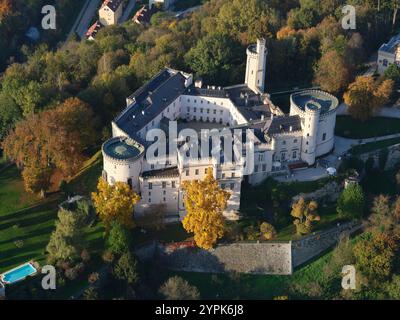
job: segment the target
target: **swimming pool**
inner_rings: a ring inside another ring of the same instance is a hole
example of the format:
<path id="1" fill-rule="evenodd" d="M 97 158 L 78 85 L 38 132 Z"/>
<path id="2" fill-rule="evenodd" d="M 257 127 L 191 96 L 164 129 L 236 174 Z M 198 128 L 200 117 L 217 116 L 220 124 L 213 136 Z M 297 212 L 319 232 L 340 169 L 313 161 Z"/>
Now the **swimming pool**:
<path id="1" fill-rule="evenodd" d="M 22 280 L 28 276 L 35 274 L 37 271 L 35 267 L 30 263 L 26 263 L 26 264 L 20 266 L 4 273 L 0 277 L 3 283 L 7 284 L 11 284 L 18 281 Z"/>

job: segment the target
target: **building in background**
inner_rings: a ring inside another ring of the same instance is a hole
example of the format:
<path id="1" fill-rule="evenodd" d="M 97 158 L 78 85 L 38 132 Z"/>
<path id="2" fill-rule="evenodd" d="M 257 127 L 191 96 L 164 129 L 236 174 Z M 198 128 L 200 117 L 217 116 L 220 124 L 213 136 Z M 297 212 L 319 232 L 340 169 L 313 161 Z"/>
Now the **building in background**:
<path id="1" fill-rule="evenodd" d="M 388 43 L 386 43 L 382 44 L 378 51 L 378 58 L 377 62 L 378 68 L 378 72 L 381 76 L 391 64 L 395 64 L 399 65 L 400 63 L 400 34 L 391 38 Z"/>
<path id="2" fill-rule="evenodd" d="M 137 11 L 133 18 L 133 21 L 138 24 L 144 25 L 148 25 L 150 22 L 152 16 L 157 10 L 154 6 L 150 8 L 148 5 L 143 5 L 142 8 Z"/>
<path id="3" fill-rule="evenodd" d="M 94 41 L 95 37 L 98 32 L 102 27 L 102 24 L 98 21 L 96 21 L 88 30 L 86 34 L 86 39 L 92 41 Z"/>
<path id="4" fill-rule="evenodd" d="M 149 6 L 151 9 L 154 5 L 161 8 L 165 10 L 169 10 L 177 0 L 149 0 Z"/>
<path id="5" fill-rule="evenodd" d="M 101 24 L 105 26 L 114 25 L 118 24 L 118 22 L 123 12 L 123 0 L 105 0 L 101 6 L 99 10 L 99 20 Z"/>

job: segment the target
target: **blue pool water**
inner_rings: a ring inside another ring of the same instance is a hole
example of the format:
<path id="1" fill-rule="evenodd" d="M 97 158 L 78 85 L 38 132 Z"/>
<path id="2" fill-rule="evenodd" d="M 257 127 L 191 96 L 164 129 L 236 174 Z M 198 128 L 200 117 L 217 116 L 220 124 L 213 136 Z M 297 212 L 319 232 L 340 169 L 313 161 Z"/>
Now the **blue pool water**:
<path id="1" fill-rule="evenodd" d="M 36 273 L 37 270 L 30 264 L 25 264 L 13 270 L 7 272 L 3 274 L 2 280 L 6 283 L 11 283 L 16 282 L 23 279 L 24 278 L 35 273 Z"/>

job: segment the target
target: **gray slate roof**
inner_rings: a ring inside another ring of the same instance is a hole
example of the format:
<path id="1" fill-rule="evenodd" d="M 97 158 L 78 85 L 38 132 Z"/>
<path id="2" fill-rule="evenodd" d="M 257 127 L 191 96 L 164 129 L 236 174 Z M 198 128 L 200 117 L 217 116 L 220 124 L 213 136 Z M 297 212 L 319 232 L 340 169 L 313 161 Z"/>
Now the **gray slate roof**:
<path id="1" fill-rule="evenodd" d="M 166 68 L 153 78 L 146 84 L 139 89 L 127 99 L 134 102 L 123 111 L 114 121 L 122 130 L 132 137 L 136 136 L 137 131 L 141 129 L 150 122 L 186 90 L 185 83 L 185 77 L 180 73 Z"/>
<path id="2" fill-rule="evenodd" d="M 266 134 L 271 135 L 269 136 L 274 135 L 282 133 L 292 132 L 301 130 L 301 120 L 299 116 L 297 115 L 293 115 L 295 116 L 275 116 L 267 123 L 266 124 Z"/>

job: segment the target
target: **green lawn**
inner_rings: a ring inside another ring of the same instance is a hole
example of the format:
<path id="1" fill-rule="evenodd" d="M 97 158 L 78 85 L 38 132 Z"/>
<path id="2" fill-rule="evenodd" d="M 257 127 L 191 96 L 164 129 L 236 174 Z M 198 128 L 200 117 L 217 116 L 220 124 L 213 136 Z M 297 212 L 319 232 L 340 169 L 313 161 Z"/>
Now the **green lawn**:
<path id="1" fill-rule="evenodd" d="M 356 146 L 351 149 L 351 153 L 354 155 L 361 155 L 361 154 L 370 152 L 382 149 L 396 144 L 400 144 L 400 138 L 391 138 L 393 139 L 388 139 L 375 142 L 372 142 Z"/>
<path id="2" fill-rule="evenodd" d="M 11 166 L 0 172 L 0 273 L 32 259 L 42 263 L 45 258 L 45 248 L 47 244 L 51 233 L 54 229 L 54 222 L 57 216 L 58 204 L 63 201 L 64 197 L 61 193 L 54 193 L 43 199 L 25 192 L 23 184 L 19 170 L 15 166 Z M 88 194 L 92 191 L 96 184 L 98 175 L 101 170 L 101 153 L 96 153 L 86 164 L 84 168 L 72 181 L 69 186 L 77 190 L 82 194 Z M 100 224 L 87 230 L 86 236 L 90 245 L 91 251 L 95 252 L 101 248 L 103 229 Z"/>
<path id="3" fill-rule="evenodd" d="M 400 133 L 400 119 L 381 117 L 376 117 L 363 122 L 354 119 L 350 116 L 338 116 L 337 119 L 335 131 L 335 134 L 343 137 L 357 139 L 361 139 L 382 136 Z"/>

